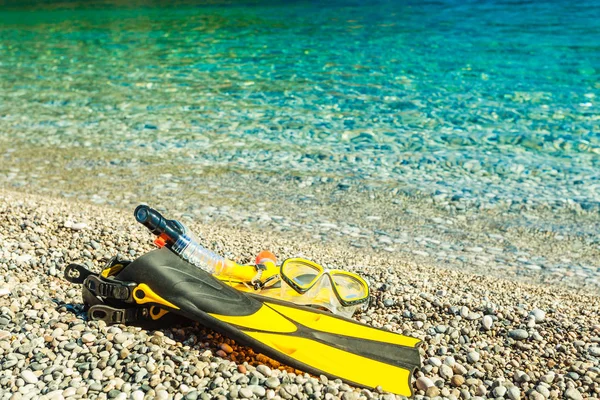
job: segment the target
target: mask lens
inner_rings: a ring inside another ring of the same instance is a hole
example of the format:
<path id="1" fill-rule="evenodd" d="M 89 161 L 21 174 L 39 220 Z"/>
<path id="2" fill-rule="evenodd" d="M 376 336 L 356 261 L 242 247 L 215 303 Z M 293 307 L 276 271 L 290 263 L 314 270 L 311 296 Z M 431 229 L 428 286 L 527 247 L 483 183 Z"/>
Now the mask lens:
<path id="1" fill-rule="evenodd" d="M 351 302 L 365 299 L 368 295 L 368 287 L 365 282 L 352 275 L 340 272 L 336 272 L 331 275 L 340 298 L 344 301 Z"/>
<path id="2" fill-rule="evenodd" d="M 300 261 L 291 260 L 284 263 L 281 269 L 281 274 L 291 281 L 301 289 L 308 289 L 318 278 L 322 271 L 319 267 Z"/>

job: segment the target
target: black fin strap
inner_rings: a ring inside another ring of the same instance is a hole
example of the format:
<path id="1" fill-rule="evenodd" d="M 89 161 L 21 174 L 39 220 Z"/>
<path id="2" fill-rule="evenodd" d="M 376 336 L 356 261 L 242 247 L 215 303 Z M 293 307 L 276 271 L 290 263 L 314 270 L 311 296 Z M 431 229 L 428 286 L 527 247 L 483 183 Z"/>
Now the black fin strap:
<path id="1" fill-rule="evenodd" d="M 91 275 L 95 275 L 95 273 L 91 271 L 84 266 L 79 264 L 72 263 L 68 265 L 65 269 L 64 274 L 64 278 L 68 281 L 72 283 L 79 284 L 83 284 L 86 278 Z"/>
<path id="2" fill-rule="evenodd" d="M 101 298 L 122 301 L 128 303 L 135 303 L 133 296 L 133 291 L 138 284 L 134 282 L 127 282 L 105 279 L 94 275 L 90 275 L 85 279 L 84 284 L 87 289 L 95 295 Z"/>
<path id="3" fill-rule="evenodd" d="M 93 305 L 88 311 L 88 320 L 102 320 L 109 324 L 124 324 L 124 325 L 138 322 L 142 322 L 152 320 L 150 309 L 148 306 L 120 309 L 111 307 L 106 305 Z"/>

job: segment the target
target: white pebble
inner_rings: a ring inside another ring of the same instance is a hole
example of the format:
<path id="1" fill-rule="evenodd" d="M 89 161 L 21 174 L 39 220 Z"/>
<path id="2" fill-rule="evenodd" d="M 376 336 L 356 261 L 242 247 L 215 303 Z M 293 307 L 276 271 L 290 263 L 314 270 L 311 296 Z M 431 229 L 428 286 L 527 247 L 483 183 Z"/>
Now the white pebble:
<path id="1" fill-rule="evenodd" d="M 134 400 L 143 400 L 144 398 L 144 392 L 140 390 L 135 390 L 131 395 L 131 399 Z"/>
<path id="2" fill-rule="evenodd" d="M 485 330 L 490 330 L 493 324 L 493 320 L 491 316 L 489 315 L 485 315 L 482 319 L 482 325 Z"/>
<path id="3" fill-rule="evenodd" d="M 536 323 L 540 323 L 544 321 L 545 319 L 545 313 L 543 310 L 536 308 L 530 312 L 530 316 L 531 314 L 533 316 Z"/>
<path id="4" fill-rule="evenodd" d="M 83 343 L 91 343 L 95 341 L 96 339 L 95 335 L 91 333 L 87 333 L 83 335 L 82 336 L 81 338 Z"/>
<path id="5" fill-rule="evenodd" d="M 30 384 L 34 384 L 38 382 L 38 377 L 30 370 L 24 370 L 21 374 L 21 378 L 26 382 Z"/>
<path id="6" fill-rule="evenodd" d="M 425 391 L 430 387 L 434 386 L 433 382 L 430 378 L 422 376 L 424 377 L 417 378 L 416 385 L 419 390 Z"/>

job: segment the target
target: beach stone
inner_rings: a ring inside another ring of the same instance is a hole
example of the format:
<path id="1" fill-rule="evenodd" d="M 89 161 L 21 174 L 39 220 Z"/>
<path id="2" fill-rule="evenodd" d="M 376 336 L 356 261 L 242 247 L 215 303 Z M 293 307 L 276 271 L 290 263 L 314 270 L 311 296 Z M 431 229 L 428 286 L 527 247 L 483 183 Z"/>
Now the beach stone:
<path id="1" fill-rule="evenodd" d="M 89 226 L 85 223 L 81 222 L 76 222 L 78 223 L 73 223 L 69 224 L 65 223 L 65 227 L 71 228 L 73 230 L 82 230 L 87 228 Z"/>
<path id="2" fill-rule="evenodd" d="M 248 387 L 253 391 L 251 392 L 257 396 L 257 397 L 262 398 L 264 397 L 266 393 L 266 389 L 262 386 L 258 385 L 252 385 Z"/>
<path id="3" fill-rule="evenodd" d="M 467 354 L 467 361 L 472 364 L 473 364 L 479 361 L 480 359 L 480 355 L 478 352 L 472 351 Z"/>
<path id="4" fill-rule="evenodd" d="M 482 319 L 482 325 L 485 330 L 490 330 L 492 326 L 493 322 L 493 320 L 491 316 L 489 315 L 485 315 Z"/>
<path id="5" fill-rule="evenodd" d="M 435 357 L 430 357 L 428 361 L 429 363 L 430 364 L 436 367 L 440 367 L 442 364 L 441 360 L 439 358 Z"/>
<path id="6" fill-rule="evenodd" d="M 90 384 L 89 389 L 90 391 L 101 392 L 103 388 L 102 384 L 98 382 L 93 382 L 95 383 Z"/>
<path id="7" fill-rule="evenodd" d="M 535 323 L 540 323 L 544 321 L 545 319 L 546 314 L 543 310 L 536 308 L 530 312 L 530 315 L 534 317 Z"/>
<path id="8" fill-rule="evenodd" d="M 453 375 L 451 379 L 451 382 L 453 386 L 458 387 L 464 384 L 465 383 L 465 379 L 464 376 L 460 375 Z"/>
<path id="9" fill-rule="evenodd" d="M 596 347 L 591 347 L 588 349 L 588 353 L 593 356 L 596 357 L 600 357 L 600 347 L 598 347 L 594 346 Z"/>
<path id="10" fill-rule="evenodd" d="M 449 356 L 445 358 L 443 362 L 446 366 L 447 365 L 452 368 L 456 365 L 456 361 L 454 357 L 450 356 Z"/>
<path id="11" fill-rule="evenodd" d="M 551 371 L 541 377 L 540 380 L 545 383 L 550 384 L 555 381 L 556 375 L 553 371 Z"/>
<path id="12" fill-rule="evenodd" d="M 230 354 L 233 352 L 233 348 L 227 344 L 226 343 L 222 343 L 220 346 L 221 350 L 223 350 L 225 353 Z"/>
<path id="13" fill-rule="evenodd" d="M 505 396 L 507 389 L 503 386 L 502 385 L 495 387 L 492 391 L 492 395 L 497 398 L 499 397 L 502 398 Z"/>
<path id="14" fill-rule="evenodd" d="M 477 396 L 484 396 L 487 394 L 487 390 L 485 386 L 483 385 L 478 385 L 475 392 Z"/>
<path id="15" fill-rule="evenodd" d="M 576 400 L 582 400 L 583 398 L 581 394 L 577 389 L 573 388 L 567 388 L 564 393 L 564 397 L 565 399 Z"/>
<path id="16" fill-rule="evenodd" d="M 517 340 L 524 340 L 528 338 L 529 334 L 526 330 L 522 329 L 517 329 L 513 330 L 510 330 L 508 334 L 512 339 Z"/>
<path id="17" fill-rule="evenodd" d="M 114 343 L 119 344 L 123 344 L 127 339 L 127 335 L 123 333 L 118 333 L 114 335 L 113 339 Z"/>
<path id="18" fill-rule="evenodd" d="M 422 376 L 417 379 L 416 384 L 416 385 L 419 390 L 425 391 L 430 387 L 434 386 L 433 382 L 430 378 Z"/>
<path id="19" fill-rule="evenodd" d="M 384 299 L 383 303 L 385 307 L 393 307 L 395 304 L 395 300 L 390 298 L 385 298 L 387 299 Z"/>
<path id="20" fill-rule="evenodd" d="M 440 390 L 438 387 L 434 386 L 430 387 L 426 390 L 426 396 L 430 397 L 431 398 L 438 397 L 440 394 Z"/>
<path id="21" fill-rule="evenodd" d="M 20 375 L 21 377 L 26 383 L 31 384 L 35 384 L 38 382 L 38 378 L 34 373 L 33 371 L 29 370 L 24 370 Z"/>
<path id="22" fill-rule="evenodd" d="M 543 385 L 538 385 L 536 388 L 537 392 L 538 392 L 546 399 L 550 397 L 550 391 Z"/>
<path id="23" fill-rule="evenodd" d="M 439 367 L 439 376 L 447 380 L 453 377 L 453 371 L 451 367 L 447 365 L 444 364 Z"/>
<path id="24" fill-rule="evenodd" d="M 96 339 L 95 335 L 91 333 L 87 333 L 81 336 L 82 343 L 91 343 L 95 341 Z"/>
<path id="25" fill-rule="evenodd" d="M 142 382 L 147 375 L 148 375 L 148 371 L 147 369 L 142 367 L 138 372 L 136 372 L 134 379 L 135 382 L 138 383 Z"/>
<path id="26" fill-rule="evenodd" d="M 248 387 L 244 387 L 239 389 L 239 394 L 240 394 L 242 398 L 249 398 L 253 397 L 253 391 Z"/>
<path id="27" fill-rule="evenodd" d="M 189 392 L 184 396 L 185 400 L 197 400 L 199 396 L 199 395 L 198 391 L 194 390 L 193 390 Z"/>
<path id="28" fill-rule="evenodd" d="M 512 386 L 507 389 L 507 397 L 511 400 L 520 400 L 521 398 L 521 393 L 519 388 L 515 386 Z"/>
<path id="29" fill-rule="evenodd" d="M 531 390 L 528 394 L 528 399 L 533 400 L 545 400 L 546 398 L 542 394 L 535 390 Z"/>
<path id="30" fill-rule="evenodd" d="M 139 390 L 137 390 L 131 393 L 131 399 L 134 400 L 143 400 L 145 395 L 143 391 Z"/>
<path id="31" fill-rule="evenodd" d="M 280 380 L 276 377 L 272 377 L 274 376 L 270 377 L 265 381 L 265 385 L 269 388 L 274 389 L 280 386 Z"/>
<path id="32" fill-rule="evenodd" d="M 168 391 L 163 389 L 164 390 L 160 390 L 156 391 L 156 399 L 161 400 L 167 400 L 169 399 L 169 395 Z"/>
<path id="33" fill-rule="evenodd" d="M 263 364 L 259 364 L 256 368 L 256 370 L 266 377 L 270 377 L 272 374 L 272 373 L 271 369 L 267 366 Z"/>

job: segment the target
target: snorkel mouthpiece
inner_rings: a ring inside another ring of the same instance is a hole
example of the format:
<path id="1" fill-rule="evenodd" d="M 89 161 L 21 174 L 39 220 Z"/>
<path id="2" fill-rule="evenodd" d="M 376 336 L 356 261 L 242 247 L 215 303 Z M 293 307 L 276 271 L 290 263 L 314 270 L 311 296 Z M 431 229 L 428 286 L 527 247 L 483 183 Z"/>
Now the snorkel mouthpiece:
<path id="1" fill-rule="evenodd" d="M 163 237 L 169 244 L 175 243 L 185 232 L 185 230 L 179 222 L 174 220 L 168 220 L 161 215 L 157 210 L 145 205 L 140 205 L 134 210 L 134 215 L 137 221 L 148 228 L 154 235 Z"/>

